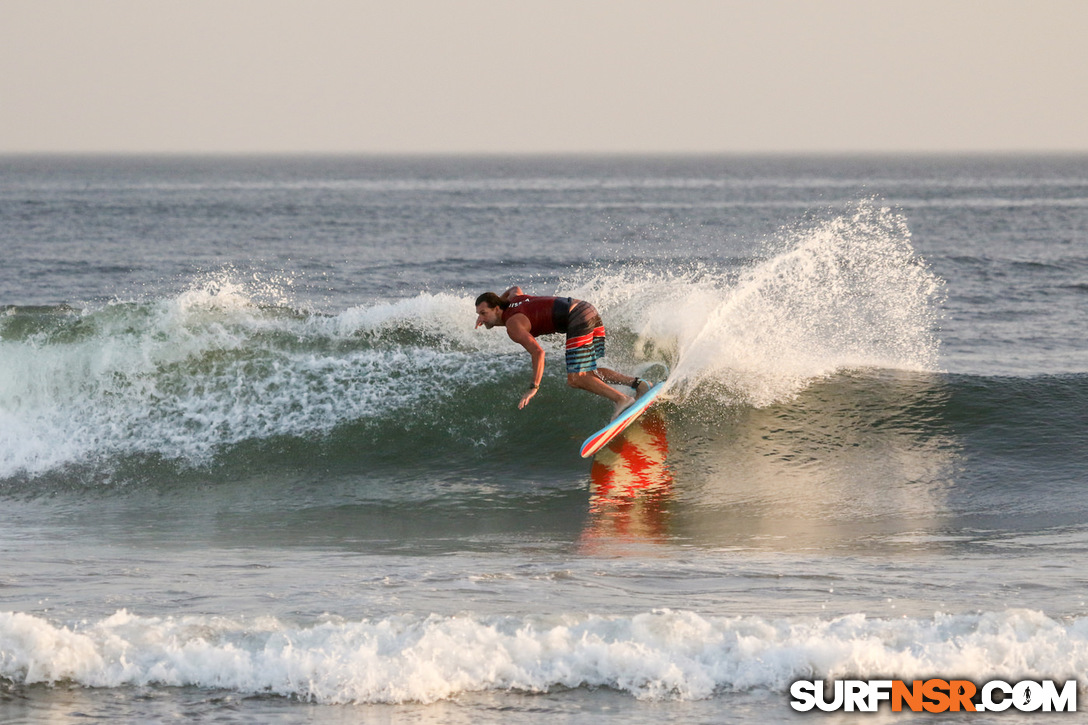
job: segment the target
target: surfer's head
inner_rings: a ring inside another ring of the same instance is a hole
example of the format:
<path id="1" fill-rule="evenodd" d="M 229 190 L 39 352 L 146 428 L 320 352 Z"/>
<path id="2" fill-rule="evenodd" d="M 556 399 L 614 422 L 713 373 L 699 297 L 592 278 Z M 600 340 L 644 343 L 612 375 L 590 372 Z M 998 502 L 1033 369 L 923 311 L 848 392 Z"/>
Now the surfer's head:
<path id="1" fill-rule="evenodd" d="M 502 312 L 508 303 L 504 302 L 498 295 L 492 292 L 487 292 L 479 296 L 476 301 L 476 311 L 478 316 L 476 324 L 477 328 L 482 325 L 489 329 L 502 324 Z"/>

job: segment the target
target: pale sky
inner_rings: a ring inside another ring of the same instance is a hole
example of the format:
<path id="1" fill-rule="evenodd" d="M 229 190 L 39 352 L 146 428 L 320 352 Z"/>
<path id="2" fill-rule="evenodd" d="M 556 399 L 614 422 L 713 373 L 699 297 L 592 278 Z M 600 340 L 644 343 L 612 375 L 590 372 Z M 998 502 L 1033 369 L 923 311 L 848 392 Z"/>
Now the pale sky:
<path id="1" fill-rule="evenodd" d="M 371 152 L 376 153 L 1088 151 L 1088 0 L 0 0 L 0 152 Z"/>

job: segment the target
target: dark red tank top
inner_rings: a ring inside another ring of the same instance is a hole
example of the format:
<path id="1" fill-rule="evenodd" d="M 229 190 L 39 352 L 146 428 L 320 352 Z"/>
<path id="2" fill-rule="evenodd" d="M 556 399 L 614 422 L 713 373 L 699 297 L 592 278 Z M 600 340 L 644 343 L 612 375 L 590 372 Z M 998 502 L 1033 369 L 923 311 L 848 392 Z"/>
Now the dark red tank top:
<path id="1" fill-rule="evenodd" d="M 534 336 L 566 331 L 571 299 L 563 297 L 533 296 L 521 295 L 512 298 L 509 305 L 503 310 L 502 317 L 504 324 L 512 316 L 516 314 L 524 314 L 530 321 L 530 332 Z"/>

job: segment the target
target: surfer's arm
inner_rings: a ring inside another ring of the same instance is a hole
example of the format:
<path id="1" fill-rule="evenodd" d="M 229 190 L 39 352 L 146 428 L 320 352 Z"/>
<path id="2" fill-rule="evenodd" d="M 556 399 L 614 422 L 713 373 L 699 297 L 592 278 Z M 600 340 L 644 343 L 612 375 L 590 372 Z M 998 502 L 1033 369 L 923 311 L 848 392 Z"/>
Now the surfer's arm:
<path id="1" fill-rule="evenodd" d="M 532 361 L 532 382 L 529 388 L 523 395 L 519 403 L 519 409 L 524 408 L 536 393 L 542 380 L 544 371 L 545 355 L 544 349 L 530 332 L 531 328 L 528 318 L 521 314 L 516 314 L 507 321 L 506 328 L 510 339 L 522 345 L 530 354 Z"/>
<path id="2" fill-rule="evenodd" d="M 522 290 L 519 286 L 513 286 L 503 292 L 499 297 L 503 301 L 509 301 L 512 297 L 521 296 L 524 294 Z"/>

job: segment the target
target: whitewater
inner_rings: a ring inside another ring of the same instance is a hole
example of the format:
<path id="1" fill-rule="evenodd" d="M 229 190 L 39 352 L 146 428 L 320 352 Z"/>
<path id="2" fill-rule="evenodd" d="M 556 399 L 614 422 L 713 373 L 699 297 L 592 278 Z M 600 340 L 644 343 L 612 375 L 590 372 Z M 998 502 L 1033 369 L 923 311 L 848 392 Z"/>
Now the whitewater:
<path id="1" fill-rule="evenodd" d="M 1073 679 L 1088 687 L 1088 595 L 1080 573 L 1088 546 L 1084 481 L 1088 356 L 1083 316 L 1088 262 L 1088 165 L 1083 158 L 165 159 L 17 157 L 0 165 L 0 237 L 9 261 L 0 272 L 0 702 L 4 722 L 65 722 L 72 712 L 127 720 L 374 721 L 760 722 L 793 718 L 788 689 L 796 679 L 888 678 Z M 565 386 L 561 337 L 543 338 L 548 362 L 541 391 L 524 412 L 515 407 L 529 376 L 528 356 L 499 330 L 473 330 L 475 296 L 510 286 L 590 300 L 606 320 L 609 367 L 669 376 L 664 401 L 591 462 L 577 457 L 578 443 L 607 418 L 608 404 Z"/>

